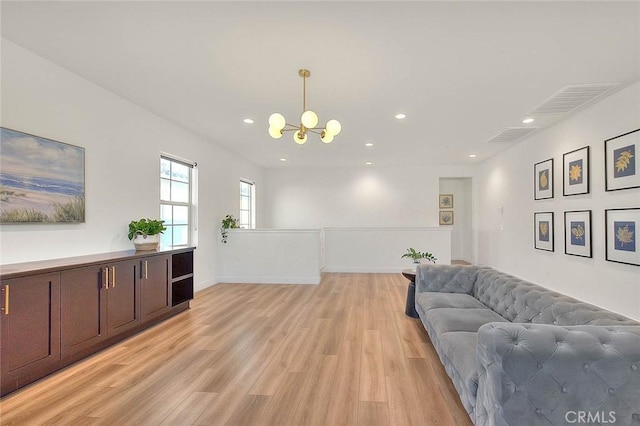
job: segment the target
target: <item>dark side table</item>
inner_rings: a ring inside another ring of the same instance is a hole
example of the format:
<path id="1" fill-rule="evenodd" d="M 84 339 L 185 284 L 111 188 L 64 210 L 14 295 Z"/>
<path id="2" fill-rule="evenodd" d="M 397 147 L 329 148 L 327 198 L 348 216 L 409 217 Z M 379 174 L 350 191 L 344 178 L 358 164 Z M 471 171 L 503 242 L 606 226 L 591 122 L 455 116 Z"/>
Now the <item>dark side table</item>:
<path id="1" fill-rule="evenodd" d="M 418 318 L 419 316 L 415 308 L 415 278 L 416 272 L 410 269 L 402 270 L 402 275 L 410 281 L 408 285 L 405 312 L 406 315 L 413 318 Z"/>

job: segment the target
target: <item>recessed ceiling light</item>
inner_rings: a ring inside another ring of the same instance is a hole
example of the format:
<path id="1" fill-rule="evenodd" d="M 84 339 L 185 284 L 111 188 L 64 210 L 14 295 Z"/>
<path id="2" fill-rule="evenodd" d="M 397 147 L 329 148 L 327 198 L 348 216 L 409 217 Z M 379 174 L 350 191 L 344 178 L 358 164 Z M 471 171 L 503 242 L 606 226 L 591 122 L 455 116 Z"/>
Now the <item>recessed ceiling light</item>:
<path id="1" fill-rule="evenodd" d="M 468 154 L 469 158 L 476 158 L 477 156 L 477 154 L 469 154 L 469 156 Z"/>
<path id="2" fill-rule="evenodd" d="M 288 160 L 285 158 L 280 158 L 281 163 L 282 162 L 286 162 Z"/>
<path id="3" fill-rule="evenodd" d="M 243 119 L 243 122 L 247 124 L 253 124 L 254 122 L 254 120 L 250 118 L 247 118 Z"/>
<path id="4" fill-rule="evenodd" d="M 373 143 L 369 142 L 367 143 L 365 143 L 366 148 L 367 147 L 369 147 L 373 146 Z"/>
<path id="5" fill-rule="evenodd" d="M 404 119 L 406 118 L 406 114 L 402 113 L 398 113 L 400 114 L 396 114 L 395 117 L 397 119 Z"/>
<path id="6" fill-rule="evenodd" d="M 368 161 L 364 164 L 368 165 L 372 165 L 372 162 L 370 161 Z"/>
<path id="7" fill-rule="evenodd" d="M 527 118 L 523 120 L 522 121 L 523 124 L 528 124 L 534 122 L 534 119 L 529 117 L 530 118 Z"/>

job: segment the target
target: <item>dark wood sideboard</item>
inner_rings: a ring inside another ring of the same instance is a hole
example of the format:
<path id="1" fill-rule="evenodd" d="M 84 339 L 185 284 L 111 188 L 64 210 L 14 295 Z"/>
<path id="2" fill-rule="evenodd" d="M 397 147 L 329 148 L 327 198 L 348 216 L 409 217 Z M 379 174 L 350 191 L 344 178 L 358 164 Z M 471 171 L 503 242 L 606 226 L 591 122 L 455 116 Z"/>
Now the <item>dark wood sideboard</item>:
<path id="1" fill-rule="evenodd" d="M 0 395 L 5 395 L 187 309 L 194 293 L 193 254 L 195 247 L 154 251 L 137 251 L 133 250 L 0 266 Z"/>

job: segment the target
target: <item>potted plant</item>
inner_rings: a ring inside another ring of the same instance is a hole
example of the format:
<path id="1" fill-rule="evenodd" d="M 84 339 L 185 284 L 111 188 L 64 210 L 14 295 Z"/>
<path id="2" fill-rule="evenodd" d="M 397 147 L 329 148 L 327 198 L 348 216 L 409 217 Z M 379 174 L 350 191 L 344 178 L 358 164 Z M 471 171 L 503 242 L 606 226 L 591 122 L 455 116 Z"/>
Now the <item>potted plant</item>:
<path id="1" fill-rule="evenodd" d="M 408 248 L 406 253 L 401 256 L 401 258 L 411 258 L 413 261 L 413 270 L 415 271 L 417 266 L 423 258 L 424 259 L 432 263 L 435 263 L 437 259 L 432 253 L 426 252 L 420 252 L 415 250 L 413 247 Z"/>
<path id="2" fill-rule="evenodd" d="M 226 215 L 222 222 L 221 230 L 222 242 L 226 244 L 227 242 L 228 233 L 228 229 L 235 229 L 239 228 L 238 218 L 237 220 L 233 215 Z"/>
<path id="3" fill-rule="evenodd" d="M 132 240 L 137 250 L 157 250 L 159 245 L 159 234 L 160 234 L 167 229 L 163 224 L 164 220 L 147 219 L 143 218 L 137 221 L 130 221 L 129 226 L 128 238 Z"/>

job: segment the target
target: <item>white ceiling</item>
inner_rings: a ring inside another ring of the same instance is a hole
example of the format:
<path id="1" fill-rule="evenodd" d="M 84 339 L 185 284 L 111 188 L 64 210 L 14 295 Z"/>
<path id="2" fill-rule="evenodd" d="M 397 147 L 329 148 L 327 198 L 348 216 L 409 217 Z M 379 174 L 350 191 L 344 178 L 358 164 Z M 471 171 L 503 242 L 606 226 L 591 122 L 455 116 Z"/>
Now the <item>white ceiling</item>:
<path id="1" fill-rule="evenodd" d="M 519 127 L 526 114 L 568 84 L 617 82 L 627 85 L 640 80 L 640 2 L 626 2 L 272 2 L 150 1 L 110 2 L 2 2 L 2 36 L 135 103 L 265 167 L 296 167 L 363 166 L 366 160 L 380 166 L 478 163 L 511 145 L 485 142 L 507 127 Z M 267 117 L 274 111 L 282 112 L 289 122 L 296 122 L 301 112 L 302 81 L 296 72 L 302 67 L 312 70 L 307 83 L 307 107 L 316 111 L 322 123 L 331 118 L 340 119 L 344 131 L 328 146 L 312 135 L 304 146 L 295 145 L 289 133 L 277 141 L 267 135 Z M 398 111 L 408 114 L 402 123 L 393 118 Z M 243 124 L 244 117 L 255 118 L 255 125 Z M 476 159 L 467 158 L 470 153 L 479 154 Z"/>

